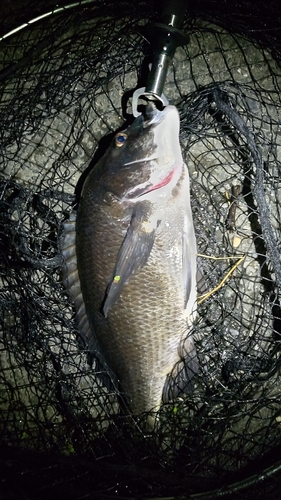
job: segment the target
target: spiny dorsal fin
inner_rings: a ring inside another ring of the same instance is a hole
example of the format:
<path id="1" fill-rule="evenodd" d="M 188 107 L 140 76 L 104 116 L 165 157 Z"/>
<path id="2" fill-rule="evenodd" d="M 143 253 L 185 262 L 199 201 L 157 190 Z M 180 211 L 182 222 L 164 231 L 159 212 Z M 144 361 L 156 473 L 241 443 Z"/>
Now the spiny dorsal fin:
<path id="1" fill-rule="evenodd" d="M 60 240 L 60 247 L 64 261 L 63 271 L 64 275 L 64 284 L 69 293 L 70 299 L 74 304 L 76 312 L 76 320 L 78 329 L 83 339 L 88 343 L 91 338 L 91 330 L 85 308 L 77 267 L 76 244 L 76 213 L 72 212 L 68 220 L 64 222 L 63 231 Z"/>

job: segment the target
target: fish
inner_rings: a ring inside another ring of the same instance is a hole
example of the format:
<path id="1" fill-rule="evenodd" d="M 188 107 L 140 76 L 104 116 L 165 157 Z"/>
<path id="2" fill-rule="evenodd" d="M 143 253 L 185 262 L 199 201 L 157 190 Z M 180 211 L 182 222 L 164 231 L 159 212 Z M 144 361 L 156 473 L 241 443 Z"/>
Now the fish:
<path id="1" fill-rule="evenodd" d="M 78 329 L 86 339 L 87 349 L 95 354 L 115 377 L 124 394 L 129 411 L 135 418 L 147 413 L 147 426 L 154 427 L 157 413 L 162 404 L 176 398 L 180 392 L 189 392 L 199 367 L 195 345 L 191 333 L 192 325 L 196 317 L 196 261 L 197 247 L 190 201 L 189 173 L 182 156 L 179 140 L 180 120 L 177 108 L 171 104 L 159 111 L 153 103 L 148 103 L 145 112 L 124 130 L 117 132 L 109 148 L 89 173 L 83 185 L 77 213 L 73 212 L 65 223 L 61 247 L 64 261 L 65 285 L 75 306 Z"/>

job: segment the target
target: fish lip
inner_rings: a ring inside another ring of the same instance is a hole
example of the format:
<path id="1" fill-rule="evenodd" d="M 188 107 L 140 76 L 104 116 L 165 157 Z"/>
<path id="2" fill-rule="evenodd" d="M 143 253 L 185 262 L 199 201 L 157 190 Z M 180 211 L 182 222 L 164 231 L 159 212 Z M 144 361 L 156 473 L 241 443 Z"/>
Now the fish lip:
<path id="1" fill-rule="evenodd" d="M 147 120 L 145 118 L 145 114 L 143 117 L 144 121 L 143 123 L 143 127 L 146 128 L 149 126 L 159 124 L 167 115 L 168 114 L 174 110 L 174 106 L 170 105 L 167 105 L 163 110 L 159 110 L 155 107 L 151 112 L 152 113 L 152 117 Z"/>

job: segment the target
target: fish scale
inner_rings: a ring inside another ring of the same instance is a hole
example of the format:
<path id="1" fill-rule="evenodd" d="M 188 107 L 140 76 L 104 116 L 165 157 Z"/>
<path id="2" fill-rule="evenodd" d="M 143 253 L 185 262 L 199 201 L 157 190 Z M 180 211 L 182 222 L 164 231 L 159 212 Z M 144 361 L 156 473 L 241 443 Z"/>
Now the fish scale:
<path id="1" fill-rule="evenodd" d="M 89 174 L 83 187 L 76 222 L 73 214 L 71 224 L 66 222 L 62 246 L 62 250 L 65 260 L 65 282 L 78 312 L 78 326 L 86 338 L 90 349 L 100 356 L 118 380 L 132 414 L 139 415 L 145 412 L 157 411 L 163 401 L 176 397 L 178 392 L 190 386 L 190 381 L 199 368 L 190 329 L 196 313 L 196 243 L 190 205 L 188 170 L 182 159 L 179 143 L 179 117 L 175 106 L 169 106 L 162 111 L 150 108 L 149 117 L 139 116 L 133 124 L 116 137 L 109 149 Z M 73 262 L 77 264 L 78 274 L 73 276 Z M 150 426 L 154 425 L 154 415 L 147 420 Z M 180 360 L 179 371 L 173 368 Z"/>

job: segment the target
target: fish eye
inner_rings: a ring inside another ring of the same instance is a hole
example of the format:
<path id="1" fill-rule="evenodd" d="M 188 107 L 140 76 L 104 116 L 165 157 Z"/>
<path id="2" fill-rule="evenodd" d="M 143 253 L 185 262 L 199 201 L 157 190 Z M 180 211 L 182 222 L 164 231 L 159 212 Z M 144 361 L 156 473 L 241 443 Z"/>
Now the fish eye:
<path id="1" fill-rule="evenodd" d="M 115 143 L 117 147 L 122 147 L 125 142 L 128 136 L 126 136 L 128 135 L 122 132 L 118 132 L 120 133 L 116 134 L 115 139 Z"/>

